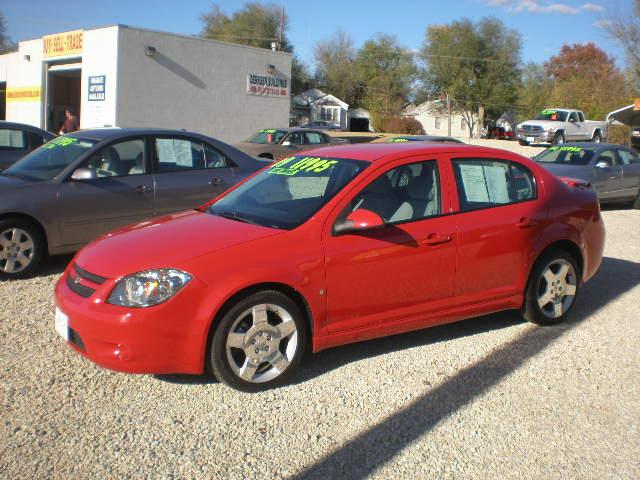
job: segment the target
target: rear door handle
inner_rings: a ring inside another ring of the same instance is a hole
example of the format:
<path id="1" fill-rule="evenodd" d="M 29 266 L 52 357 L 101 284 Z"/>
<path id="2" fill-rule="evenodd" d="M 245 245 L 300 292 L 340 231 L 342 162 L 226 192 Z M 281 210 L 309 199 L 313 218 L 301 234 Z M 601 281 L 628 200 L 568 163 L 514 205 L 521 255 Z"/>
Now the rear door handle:
<path id="1" fill-rule="evenodd" d="M 209 185 L 214 186 L 219 186 L 224 184 L 225 183 L 223 179 L 216 177 L 214 178 L 213 178 L 209 181 Z"/>
<path id="2" fill-rule="evenodd" d="M 447 235 L 439 234 L 430 234 L 427 238 L 423 239 L 420 243 L 432 246 L 435 245 L 446 243 L 452 240 L 451 236 Z"/>
<path id="3" fill-rule="evenodd" d="M 141 194 L 145 194 L 150 193 L 153 191 L 153 188 L 146 185 L 140 185 L 136 187 L 136 191 Z"/>
<path id="4" fill-rule="evenodd" d="M 527 228 L 532 227 L 537 225 L 537 221 L 530 218 L 524 217 L 520 219 L 520 220 L 516 225 L 517 227 L 522 228 Z"/>

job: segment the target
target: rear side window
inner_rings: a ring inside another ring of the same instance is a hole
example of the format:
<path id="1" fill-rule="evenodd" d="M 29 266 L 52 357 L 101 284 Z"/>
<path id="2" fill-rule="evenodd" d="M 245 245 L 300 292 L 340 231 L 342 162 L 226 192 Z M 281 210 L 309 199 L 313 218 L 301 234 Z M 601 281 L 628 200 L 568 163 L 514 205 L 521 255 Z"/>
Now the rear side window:
<path id="1" fill-rule="evenodd" d="M 29 143 L 29 147 L 31 151 L 39 147 L 45 143 L 44 138 L 40 135 L 32 132 L 28 132 Z"/>
<path id="2" fill-rule="evenodd" d="M 618 152 L 619 158 L 620 158 L 623 165 L 628 165 L 634 163 L 638 163 L 638 159 L 637 155 L 625 150 L 619 150 Z"/>
<path id="3" fill-rule="evenodd" d="M 456 159 L 453 163 L 461 211 L 466 211 L 492 207 L 536 199 L 536 188 L 534 176 L 527 168 L 517 163 L 499 160 L 479 159 Z"/>
<path id="4" fill-rule="evenodd" d="M 0 129 L 0 150 L 8 151 L 19 150 L 26 150 L 27 148 L 24 132 L 20 130 L 8 129 Z"/>

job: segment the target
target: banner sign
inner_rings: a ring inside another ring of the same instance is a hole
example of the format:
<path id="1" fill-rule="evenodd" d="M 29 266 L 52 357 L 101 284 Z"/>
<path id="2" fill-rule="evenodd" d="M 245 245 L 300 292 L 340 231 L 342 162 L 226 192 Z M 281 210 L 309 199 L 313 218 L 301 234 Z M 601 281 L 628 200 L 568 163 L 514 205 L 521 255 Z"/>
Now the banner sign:
<path id="1" fill-rule="evenodd" d="M 83 45 L 83 30 L 77 30 L 58 34 L 48 35 L 43 37 L 43 58 L 49 58 L 63 56 L 78 55 L 82 55 Z"/>
<path id="2" fill-rule="evenodd" d="M 34 86 L 32 87 L 8 87 L 6 93 L 6 102 L 25 102 L 40 101 L 40 86 Z"/>
<path id="3" fill-rule="evenodd" d="M 88 101 L 105 101 L 105 95 L 106 75 L 99 75 L 95 76 L 88 76 Z"/>
<path id="4" fill-rule="evenodd" d="M 280 78 L 272 76 L 255 74 L 249 73 L 247 77 L 247 92 L 249 95 L 266 96 L 285 98 L 289 98 L 289 81 L 284 78 Z"/>
<path id="5" fill-rule="evenodd" d="M 640 111 L 640 98 L 634 100 L 634 111 Z"/>

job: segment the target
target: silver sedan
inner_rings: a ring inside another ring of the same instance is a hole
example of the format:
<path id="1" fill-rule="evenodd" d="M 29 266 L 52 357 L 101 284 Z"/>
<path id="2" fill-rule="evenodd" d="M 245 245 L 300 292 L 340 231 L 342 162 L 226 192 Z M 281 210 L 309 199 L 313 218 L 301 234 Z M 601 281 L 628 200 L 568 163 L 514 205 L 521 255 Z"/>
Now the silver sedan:
<path id="1" fill-rule="evenodd" d="M 601 203 L 610 202 L 632 202 L 634 207 L 640 210 L 640 159 L 637 153 L 623 146 L 610 144 L 574 143 L 553 146 L 538 155 L 534 159 L 551 172 L 560 177 L 567 177 L 584 180 L 590 183 L 595 190 Z"/>

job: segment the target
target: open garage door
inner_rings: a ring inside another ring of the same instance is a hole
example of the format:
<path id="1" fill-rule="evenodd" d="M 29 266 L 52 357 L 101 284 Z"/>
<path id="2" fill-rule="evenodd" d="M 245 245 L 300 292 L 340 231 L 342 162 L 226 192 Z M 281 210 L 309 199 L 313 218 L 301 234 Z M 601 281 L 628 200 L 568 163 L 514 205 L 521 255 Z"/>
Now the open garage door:
<path id="1" fill-rule="evenodd" d="M 47 70 L 46 91 L 46 129 L 52 132 L 57 133 L 64 122 L 66 109 L 71 109 L 80 120 L 81 88 L 81 63 L 74 63 L 72 64 L 50 64 Z"/>

